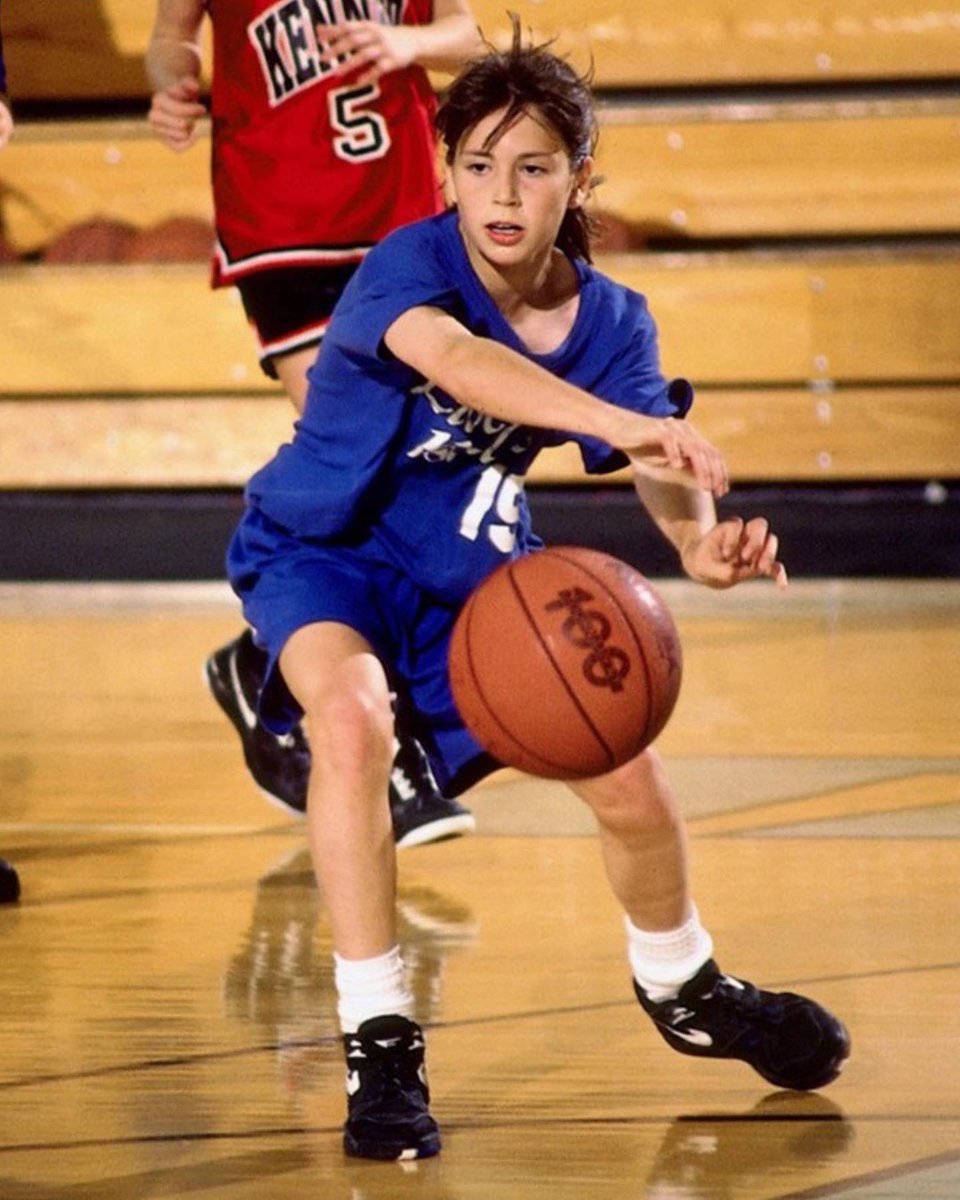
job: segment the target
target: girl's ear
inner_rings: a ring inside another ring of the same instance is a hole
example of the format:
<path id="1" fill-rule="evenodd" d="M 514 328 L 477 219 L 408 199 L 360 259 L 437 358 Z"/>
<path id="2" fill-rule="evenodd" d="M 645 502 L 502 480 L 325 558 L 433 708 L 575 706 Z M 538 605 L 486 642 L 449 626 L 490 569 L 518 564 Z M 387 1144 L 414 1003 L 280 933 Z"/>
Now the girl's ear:
<path id="1" fill-rule="evenodd" d="M 456 192 L 451 170 L 448 167 L 443 173 L 441 181 L 442 190 L 445 202 L 448 207 L 455 207 L 457 202 Z"/>
<path id="2" fill-rule="evenodd" d="M 568 208 L 574 209 L 583 207 L 593 188 L 593 173 L 595 165 L 595 161 L 592 156 L 585 159 L 575 174 L 568 204 Z"/>

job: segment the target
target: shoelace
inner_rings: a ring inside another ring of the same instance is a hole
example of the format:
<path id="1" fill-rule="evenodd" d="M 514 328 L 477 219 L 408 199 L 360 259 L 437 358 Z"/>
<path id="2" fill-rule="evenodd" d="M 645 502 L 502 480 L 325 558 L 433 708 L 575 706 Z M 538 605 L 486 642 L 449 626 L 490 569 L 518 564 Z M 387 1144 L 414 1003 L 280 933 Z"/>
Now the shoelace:
<path id="1" fill-rule="evenodd" d="M 308 755 L 309 751 L 304 734 L 301 729 L 298 727 L 285 734 L 279 735 L 275 735 L 277 744 L 283 749 L 299 754 Z"/>
<path id="2" fill-rule="evenodd" d="M 436 786 L 422 753 L 414 743 L 408 740 L 400 742 L 400 748 L 395 758 L 391 773 L 391 783 L 402 801 L 416 805 L 422 805 L 436 792 Z"/>
<path id="3" fill-rule="evenodd" d="M 710 991 L 701 998 L 706 1001 L 713 1001 L 719 1008 L 722 1018 L 749 1015 L 753 1022 L 759 1022 L 769 1026 L 779 1025 L 783 1019 L 783 1006 L 779 999 L 773 996 L 765 1000 L 760 990 L 755 985 L 741 981 L 731 982 L 726 976 L 721 976 Z"/>
<path id="4" fill-rule="evenodd" d="M 415 1064 L 410 1061 L 406 1053 L 366 1056 L 356 1059 L 364 1064 L 360 1068 L 362 1081 L 361 1102 L 377 1102 L 385 1096 L 398 1091 L 408 1098 L 422 1100 L 422 1084 Z M 348 1067 L 351 1060 L 348 1055 Z"/>

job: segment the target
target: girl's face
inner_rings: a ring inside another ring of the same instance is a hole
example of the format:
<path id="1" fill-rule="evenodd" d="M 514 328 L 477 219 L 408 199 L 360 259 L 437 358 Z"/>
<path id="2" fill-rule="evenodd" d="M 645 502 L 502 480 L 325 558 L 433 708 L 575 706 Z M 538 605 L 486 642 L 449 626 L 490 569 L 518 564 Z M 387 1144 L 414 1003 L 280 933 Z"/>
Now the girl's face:
<path id="1" fill-rule="evenodd" d="M 590 158 L 574 173 L 566 148 L 552 128 L 524 111 L 493 145 L 486 145 L 487 139 L 503 118 L 504 109 L 486 116 L 464 135 L 457 147 L 451 169 L 451 181 L 463 235 L 472 258 L 477 257 L 499 269 L 541 264 L 551 255 L 560 225 L 568 208 L 581 204 L 585 196 L 593 164 Z"/>

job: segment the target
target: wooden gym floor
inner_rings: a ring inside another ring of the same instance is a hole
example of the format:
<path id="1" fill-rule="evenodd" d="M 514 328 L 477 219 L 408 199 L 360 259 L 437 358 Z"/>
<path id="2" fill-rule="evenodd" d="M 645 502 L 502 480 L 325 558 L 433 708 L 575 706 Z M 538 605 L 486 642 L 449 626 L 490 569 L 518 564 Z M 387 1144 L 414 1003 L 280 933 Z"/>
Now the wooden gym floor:
<path id="1" fill-rule="evenodd" d="M 198 680 L 205 654 L 240 628 L 235 605 L 219 585 L 0 587 L 0 852 L 21 870 L 23 902 L 0 910 L 0 1199 L 11 1200 L 131 1200 L 135 1198 L 417 1200 L 753 1200 L 955 1198 L 960 1194 L 960 921 L 960 582 L 797 582 L 785 596 L 758 585 L 720 596 L 674 580 L 662 585 L 684 637 L 687 670 L 680 705 L 660 744 L 690 819 L 696 896 L 725 968 L 768 985 L 809 991 L 847 1020 L 855 1047 L 845 1075 L 821 1095 L 773 1092 L 740 1063 L 703 1063 L 668 1051 L 631 998 L 618 916 L 604 888 L 588 821 L 562 787 L 505 773 L 470 796 L 480 827 L 474 838 L 401 852 L 401 932 L 429 1042 L 436 1113 L 446 1133 L 443 1156 L 409 1168 L 345 1161 L 340 1149 L 343 1068 L 334 1024 L 325 908 L 312 883 L 302 826 L 267 806 L 246 778 L 234 736 Z"/>

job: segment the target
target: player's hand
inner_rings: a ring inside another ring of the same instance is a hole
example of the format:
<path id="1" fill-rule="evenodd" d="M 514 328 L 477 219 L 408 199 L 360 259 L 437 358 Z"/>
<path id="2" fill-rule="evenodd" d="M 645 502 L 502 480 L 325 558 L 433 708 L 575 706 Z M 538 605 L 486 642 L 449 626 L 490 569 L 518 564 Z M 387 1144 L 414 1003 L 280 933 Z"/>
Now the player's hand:
<path id="1" fill-rule="evenodd" d="M 415 61 L 418 42 L 416 28 L 405 26 L 386 26 L 374 21 L 364 20 L 316 26 L 321 61 L 336 68 L 334 74 L 341 75 L 361 71 L 355 82 L 359 85 L 373 83 L 387 73 L 409 66 Z"/>
<path id="2" fill-rule="evenodd" d="M 3 97 L 0 97 L 0 150 L 9 142 L 13 129 L 13 120 L 11 111 Z"/>
<path id="3" fill-rule="evenodd" d="M 771 532 L 765 518 L 757 517 L 745 522 L 739 518 L 727 519 L 717 523 L 705 534 L 685 549 L 682 556 L 684 568 L 693 579 L 715 588 L 728 588 L 747 580 L 759 577 L 770 577 L 780 589 L 786 587 L 788 582 L 786 568 L 778 559 L 778 538 Z"/>
<path id="4" fill-rule="evenodd" d="M 725 495 L 730 488 L 726 464 L 721 452 L 698 433 L 688 421 L 671 418 L 652 418 L 631 414 L 629 425 L 622 438 L 613 444 L 626 452 L 636 467 L 655 478 L 696 485 L 718 497 Z"/>
<path id="5" fill-rule="evenodd" d="M 197 139 L 196 125 L 199 119 L 206 115 L 206 108 L 199 100 L 200 88 L 198 80 L 190 76 L 185 76 L 169 87 L 154 94 L 148 116 L 149 123 L 154 133 L 172 150 L 181 152 L 193 145 Z"/>

